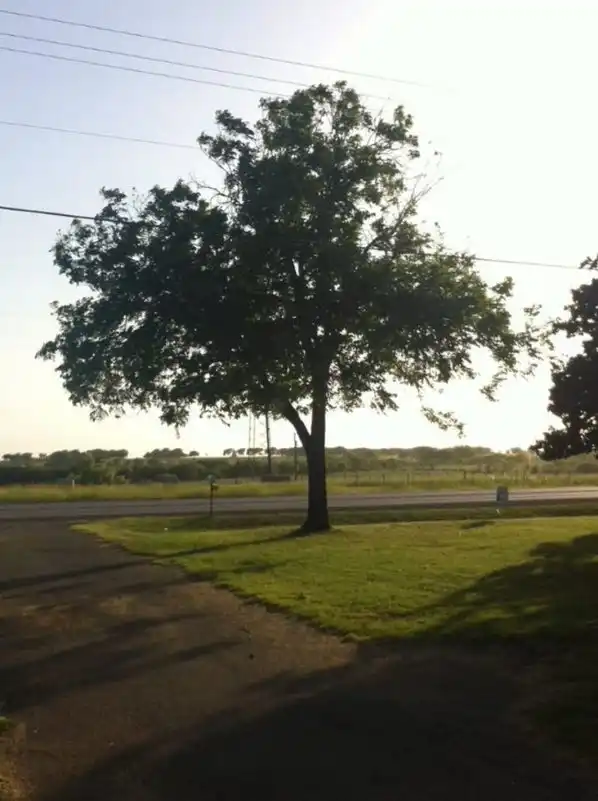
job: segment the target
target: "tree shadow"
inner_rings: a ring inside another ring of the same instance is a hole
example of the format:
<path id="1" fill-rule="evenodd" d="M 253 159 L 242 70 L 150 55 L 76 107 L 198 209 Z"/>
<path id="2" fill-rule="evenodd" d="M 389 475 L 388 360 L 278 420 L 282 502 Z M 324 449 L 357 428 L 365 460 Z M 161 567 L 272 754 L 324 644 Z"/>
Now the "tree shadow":
<path id="1" fill-rule="evenodd" d="M 238 548 L 245 546 L 251 546 L 302 539 L 312 539 L 318 536 L 330 536 L 331 532 L 319 533 L 312 533 L 306 532 L 301 528 L 295 528 L 286 533 L 280 534 L 243 542 L 226 542 L 203 546 L 200 545 L 180 551 L 169 552 L 165 554 L 163 558 L 168 559 L 184 558 L 190 556 L 223 552 Z"/>
<path id="2" fill-rule="evenodd" d="M 200 614 L 193 612 L 172 615 L 164 619 L 144 618 L 113 623 L 104 627 L 102 633 L 91 641 L 64 643 L 50 653 L 44 653 L 52 639 L 60 641 L 60 634 L 50 631 L 45 638 L 38 637 L 34 642 L 20 635 L 14 638 L 13 643 L 5 642 L 5 648 L 15 650 L 15 645 L 25 646 L 30 654 L 32 647 L 38 652 L 30 660 L 16 659 L 11 664 L 0 667 L 0 686 L 11 714 L 20 715 L 28 708 L 90 688 L 98 688 L 132 677 L 140 677 L 154 671 L 233 648 L 243 642 L 243 637 L 211 639 L 198 645 L 191 639 L 174 645 L 169 641 L 160 644 L 160 628 L 197 622 Z"/>
<path id="3" fill-rule="evenodd" d="M 48 563 L 52 564 L 52 554 L 57 570 L 46 572 L 27 572 L 29 560 L 18 565 L 19 575 L 2 580 L 3 602 L 0 630 L 2 657 L 0 661 L 0 693 L 10 714 L 21 714 L 31 707 L 67 697 L 88 689 L 101 688 L 129 678 L 140 678 L 233 648 L 246 641 L 244 635 L 226 637 L 212 627 L 204 610 L 178 599 L 178 587 L 190 584 L 188 577 L 175 568 L 159 570 L 145 559 L 137 559 L 111 548 L 99 549 L 94 542 L 91 558 L 83 540 L 78 542 L 70 532 L 62 531 L 57 539 L 48 534 L 47 542 L 57 542 L 54 551 L 49 547 Z M 66 557 L 81 566 L 68 570 L 60 569 Z M 65 536 L 71 544 L 62 557 L 61 546 Z M 37 568 L 38 558 L 32 558 L 31 565 Z M 47 540 L 43 539 L 38 553 L 42 552 Z M 11 565 L 6 565 L 6 572 L 10 575 Z"/>
<path id="4" fill-rule="evenodd" d="M 426 635 L 460 634 L 478 637 L 498 635 L 539 639 L 582 638 L 598 637 L 598 533 L 591 533 L 565 543 L 546 542 L 531 549 L 527 561 L 489 573 L 468 587 L 448 595 L 435 604 L 426 607 L 425 611 L 447 611 L 439 622 L 428 629 Z"/>
<path id="5" fill-rule="evenodd" d="M 233 631 L 224 637 L 205 611 L 171 592 L 181 586 L 191 586 L 194 578 L 201 580 L 212 578 L 206 571 L 196 576 L 188 575 L 176 566 L 158 568 L 146 559 L 137 558 L 114 546 L 99 549 L 92 540 L 63 531 L 57 537 L 42 535 L 35 543 L 35 552 L 43 558 L 17 563 L 17 576 L 11 576 L 12 565 L 8 565 L 0 586 L 7 604 L 0 619 L 3 658 L 0 662 L 0 689 L 13 715 L 22 714 L 25 710 L 90 689 L 97 689 L 131 678 L 146 677 L 153 672 L 159 682 L 160 671 L 248 644 L 247 633 Z M 232 573 L 264 573 L 272 569 L 273 564 L 247 559 L 232 567 Z M 44 572 L 35 569 L 47 559 L 57 569 Z M 62 569 L 67 559 L 81 566 Z M 63 537 L 69 537 L 70 547 L 63 546 Z M 93 546 L 92 553 L 87 550 L 88 542 Z"/>
<path id="6" fill-rule="evenodd" d="M 467 522 L 462 525 L 462 530 L 473 530 L 481 528 L 485 528 L 489 526 L 494 525 L 495 521 L 488 519 L 483 520 L 479 520 L 475 521 Z"/>
<path id="7" fill-rule="evenodd" d="M 136 566 L 147 564 L 146 560 L 129 559 L 126 561 L 120 560 L 114 563 L 94 565 L 93 567 L 80 568 L 62 572 L 43 573 L 8 579 L 0 581 L 0 595 L 22 589 L 35 590 L 41 585 L 56 585 L 69 579 L 74 579 L 91 576 L 99 576 L 105 573 L 110 573 L 121 570 L 126 570 Z M 48 587 L 46 592 L 51 592 L 52 588 Z"/>
<path id="8" fill-rule="evenodd" d="M 386 800 L 405 798 L 432 801 L 478 801 L 564 801 L 585 799 L 579 782 L 564 769 L 512 731 L 503 712 L 511 691 L 495 674 L 457 655 L 433 659 L 429 655 L 371 660 L 369 654 L 346 665 L 297 676 L 293 674 L 271 675 L 249 689 L 247 703 L 241 708 L 223 711 L 114 755 L 70 783 L 42 797 L 42 801 L 104 801 L 108 798 L 191 801 L 196 799 L 232 801 L 256 797 L 263 801 L 311 801 L 315 798 Z"/>
<path id="9" fill-rule="evenodd" d="M 255 574 L 265 574 L 269 573 L 275 569 L 291 562 L 291 560 L 268 561 L 266 562 L 251 560 L 247 560 L 232 568 L 227 568 L 226 575 L 235 575 L 239 576 Z M 218 586 L 226 586 L 226 582 L 222 582 L 222 571 L 206 568 L 194 570 L 193 574 L 186 576 L 187 582 L 195 580 L 215 583 Z M 268 606 L 264 601 L 256 599 L 256 603 L 263 606 Z M 237 591 L 237 595 L 242 595 L 241 591 Z M 251 599 L 246 598 L 247 602 Z"/>
<path id="10" fill-rule="evenodd" d="M 492 573 L 460 592 L 450 594 L 436 606 L 447 610 L 442 623 L 430 629 L 430 641 L 391 651 L 370 646 L 358 646 L 355 658 L 342 666 L 308 672 L 301 667 L 301 651 L 297 655 L 297 670 L 282 672 L 277 668 L 277 644 L 269 651 L 256 654 L 250 676 L 245 653 L 220 655 L 239 641 L 217 637 L 218 619 L 201 627 L 201 611 L 186 609 L 179 622 L 189 624 L 170 646 L 158 647 L 151 635 L 178 618 L 169 611 L 165 617 L 142 616 L 112 623 L 100 639 L 72 644 L 62 652 L 42 653 L 0 675 L 0 685 L 11 686 L 17 709 L 91 686 L 100 686 L 155 670 L 155 680 L 142 692 L 132 682 L 114 692 L 139 693 L 131 707 L 140 715 L 141 728 L 130 741 L 114 730 L 115 747 L 97 753 L 93 766 L 60 787 L 39 788 L 41 801 L 104 801 L 108 798 L 189 801 L 197 799 L 247 799 L 298 801 L 317 798 L 381 800 L 412 797 L 424 801 L 504 801 L 568 801 L 595 798 L 595 790 L 586 794 L 560 761 L 533 746 L 525 735 L 514 730 L 507 715 L 515 693 L 513 681 L 477 656 L 451 646 L 434 644 L 438 634 L 459 632 L 496 633 L 502 614 L 527 625 L 581 616 L 580 631 L 592 616 L 583 606 L 597 589 L 594 558 L 598 552 L 598 533 L 563 546 L 539 545 L 525 563 Z M 93 589 L 96 598 L 130 587 L 147 588 L 167 591 L 169 579 L 175 580 L 174 571 L 158 570 L 144 562 L 149 573 L 137 569 L 128 576 L 121 571 L 100 573 Z M 157 672 L 166 665 L 198 658 L 210 663 L 209 684 L 198 682 L 194 666 L 182 682 Z M 230 682 L 217 687 L 219 670 L 234 675 Z M 184 694 L 184 704 L 168 704 L 168 693 Z M 156 712 L 147 709 L 148 700 L 159 696 L 163 703 Z M 106 740 L 120 718 L 106 720 Z M 240 564 L 236 569 L 242 573 L 253 566 Z M 255 571 L 272 567 L 254 563 Z"/>

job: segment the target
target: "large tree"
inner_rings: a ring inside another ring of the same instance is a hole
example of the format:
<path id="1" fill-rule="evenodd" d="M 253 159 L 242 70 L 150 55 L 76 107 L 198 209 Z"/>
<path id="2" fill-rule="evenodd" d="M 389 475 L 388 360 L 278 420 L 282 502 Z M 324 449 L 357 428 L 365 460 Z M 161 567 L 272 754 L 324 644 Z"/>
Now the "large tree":
<path id="1" fill-rule="evenodd" d="M 561 428 L 551 427 L 531 449 L 548 461 L 585 453 L 598 454 L 598 277 L 572 291 L 571 303 L 565 308 L 565 315 L 554 323 L 552 333 L 579 341 L 579 351 L 569 358 L 554 358 L 552 366 L 552 385 L 550 391 L 548 410 L 560 420 Z M 596 260 L 586 260 L 581 266 L 596 269 L 598 265 Z"/>
<path id="2" fill-rule="evenodd" d="M 366 401 L 379 410 L 396 409 L 395 387 L 400 384 L 422 391 L 457 377 L 474 377 L 473 356 L 484 349 L 496 363 L 496 374 L 488 393 L 508 374 L 519 369 L 521 355 L 536 357 L 538 341 L 534 320 L 528 316 L 522 329 L 514 330 L 507 305 L 513 287 L 510 278 L 491 288 L 479 277 L 471 256 L 451 251 L 417 222 L 418 193 L 411 180 L 419 154 L 410 116 L 399 106 L 389 119 L 373 116 L 352 89 L 341 83 L 298 91 L 289 99 L 262 99 L 260 119 L 253 126 L 225 111 L 217 113 L 217 133 L 201 135 L 199 145 L 221 169 L 222 184 L 213 189 L 180 181 L 170 190 L 155 186 L 145 198 L 129 198 L 119 190 L 103 190 L 104 207 L 90 224 L 78 220 L 56 243 L 53 255 L 61 273 L 89 293 L 76 302 L 54 307 L 59 334 L 40 349 L 40 357 L 59 360 L 57 369 L 73 403 L 89 406 L 93 419 L 132 408 L 159 408 L 164 423 L 182 426 L 193 408 L 228 420 L 250 412 L 287 418 L 305 449 L 308 471 L 308 532 L 329 528 L 325 457 L 326 412 L 331 408 L 354 409 Z M 429 417 L 444 425 L 453 419 L 425 409 Z"/>

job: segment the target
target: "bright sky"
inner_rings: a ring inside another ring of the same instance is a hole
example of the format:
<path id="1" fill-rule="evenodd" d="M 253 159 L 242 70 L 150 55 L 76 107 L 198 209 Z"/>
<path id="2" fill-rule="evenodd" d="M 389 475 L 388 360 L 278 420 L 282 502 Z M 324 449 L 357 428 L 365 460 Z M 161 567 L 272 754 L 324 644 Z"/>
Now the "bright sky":
<path id="1" fill-rule="evenodd" d="M 413 114 L 419 135 L 442 152 L 441 182 L 428 204 L 426 215 L 439 222 L 451 246 L 467 248 L 481 256 L 577 265 L 585 256 L 598 251 L 594 189 L 598 182 L 598 118 L 595 106 L 595 43 L 598 32 L 598 6 L 591 0 L 321 0 L 200 3 L 189 0 L 125 0 L 103 3 L 32 0 L 0 0 L 0 8 L 48 15 L 302 61 L 315 62 L 427 84 L 432 88 L 351 79 L 358 91 L 393 97 Z M 90 422 L 85 411 L 71 407 L 52 366 L 34 360 L 35 351 L 55 330 L 48 303 L 69 298 L 70 289 L 58 276 L 49 254 L 60 220 L 0 212 L 0 261 L 3 279 L 0 294 L 0 370 L 4 379 L 0 401 L 0 452 L 125 446 L 133 453 L 172 446 L 212 453 L 249 444 L 246 421 L 227 426 L 195 418 L 178 439 L 151 415 L 133 415 L 121 421 Z M 0 119 L 188 143 L 211 124 L 215 110 L 224 107 L 253 121 L 258 94 L 120 72 L 0 51 Z M 91 214 L 98 210 L 100 186 L 146 189 L 155 183 L 170 184 L 178 177 L 207 174 L 201 155 L 185 151 L 0 126 L 0 151 L 3 155 L 0 204 Z M 467 424 L 466 442 L 500 449 L 529 445 L 547 426 L 548 373 L 542 370 L 531 382 L 510 381 L 495 404 L 483 400 L 471 386 L 452 386 L 439 400 L 440 408 L 453 408 Z M 309 83 L 336 78 L 328 73 L 0 15 L 0 32 L 56 39 Z M 366 410 L 352 415 L 330 415 L 329 445 L 376 446 L 454 445 L 457 435 L 441 433 L 424 421 L 413 398 L 407 397 L 402 412 L 385 417 Z M 540 302 L 549 315 L 559 311 L 584 275 L 565 270 L 484 265 L 481 273 L 492 283 L 510 273 L 516 278 L 516 307 Z M 262 81 L 161 66 L 0 37 L 0 46 L 37 50 L 273 90 L 285 90 Z M 274 425 L 274 445 L 284 448 L 293 442 L 289 424 Z"/>

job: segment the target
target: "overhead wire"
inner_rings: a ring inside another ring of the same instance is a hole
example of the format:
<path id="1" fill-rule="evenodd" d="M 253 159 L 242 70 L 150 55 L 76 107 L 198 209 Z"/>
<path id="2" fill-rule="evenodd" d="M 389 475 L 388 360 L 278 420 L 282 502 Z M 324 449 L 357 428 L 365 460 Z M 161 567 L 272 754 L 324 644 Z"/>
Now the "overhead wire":
<path id="1" fill-rule="evenodd" d="M 39 57 L 59 61 L 94 66 L 116 71 L 126 72 L 190 83 L 249 92 L 262 95 L 267 94 L 289 99 L 289 94 L 278 92 L 269 92 L 264 88 L 252 87 L 213 81 L 170 73 L 147 70 L 130 66 L 113 64 L 52 53 L 48 53 L 0 45 L 0 51 L 10 52 L 19 54 Z"/>
<path id="2" fill-rule="evenodd" d="M 155 146 L 199 151 L 199 145 L 138 137 L 78 129 L 74 129 L 17 121 L 0 119 L 0 126 L 43 131 L 63 134 L 118 141 L 137 144 L 145 144 Z"/>
<path id="3" fill-rule="evenodd" d="M 339 67 L 288 59 L 234 49 L 215 46 L 202 43 L 145 33 L 128 29 L 123 29 L 66 19 L 0 8 L 0 14 L 15 17 L 40 21 L 83 29 L 91 30 L 134 38 L 215 52 L 293 66 L 331 72 L 344 75 L 400 84 L 431 88 L 430 84 L 385 75 L 363 72 Z"/>
<path id="4" fill-rule="evenodd" d="M 513 260 L 488 257 L 481 257 L 473 255 L 474 260 L 481 262 L 514 266 L 528 266 L 546 268 L 562 269 L 572 271 L 585 271 L 596 272 L 591 268 L 578 267 L 571 265 L 559 264 L 555 263 L 519 260 Z M 0 205 L 0 211 L 4 211 L 46 216 L 59 218 L 76 219 L 94 222 L 97 221 L 97 217 L 80 214 L 72 214 L 66 212 L 6 205 Z"/>
<path id="5" fill-rule="evenodd" d="M 13 206 L 5 205 L 0 205 L 0 210 L 5 211 L 28 214 L 71 219 L 73 220 L 78 219 L 93 221 L 96 219 L 92 216 L 73 214 L 62 212 L 47 210 Z"/>
<path id="6" fill-rule="evenodd" d="M 495 263 L 508 265 L 536 267 L 562 269 L 575 270 L 584 269 L 571 265 L 567 265 L 554 263 L 531 261 L 512 260 L 491 258 L 489 257 L 476 257 L 474 258 L 478 261 L 489 263 Z"/>
<path id="7" fill-rule="evenodd" d="M 110 49 L 101 47 L 46 38 L 13 33 L 13 32 L 0 31 L 0 36 L 25 41 L 54 45 L 68 48 L 109 55 L 166 65 L 239 77 L 269 82 L 302 88 L 308 88 L 309 84 L 298 81 L 220 68 L 188 62 L 134 53 L 127 51 Z M 392 99 L 386 96 L 366 93 L 360 93 L 362 97 L 379 100 L 387 101 Z"/>
<path id="8" fill-rule="evenodd" d="M 191 41 L 153 35 L 135 31 L 0 8 L 0 14 L 129 37 L 278 63 L 401 84 L 426 87 L 431 85 L 384 75 L 374 74 L 307 62 L 297 61 L 233 49 L 228 49 Z M 157 63 L 283 84 L 305 88 L 307 84 L 295 81 L 212 67 L 181 61 L 45 38 L 0 31 L 0 36 L 60 46 Z M 232 84 L 155 71 L 79 58 L 0 45 L 2 51 L 156 77 L 261 94 L 267 93 L 266 89 Z M 196 145 L 76 129 L 72 129 L 7 120 L 0 120 L 0 125 L 24 128 L 134 143 L 183 149 L 198 149 Z M 523 261 L 485 257 L 475 257 L 476 261 L 493 264 L 561 269 L 577 271 L 587 269 L 570 265 L 531 261 Z M 44 210 L 0 205 L 0 210 L 63 218 L 95 221 L 96 217 Z M 392 99 L 379 95 L 363 95 L 370 98 L 381 100 Z M 273 92 L 276 96 L 289 98 L 288 94 Z"/>

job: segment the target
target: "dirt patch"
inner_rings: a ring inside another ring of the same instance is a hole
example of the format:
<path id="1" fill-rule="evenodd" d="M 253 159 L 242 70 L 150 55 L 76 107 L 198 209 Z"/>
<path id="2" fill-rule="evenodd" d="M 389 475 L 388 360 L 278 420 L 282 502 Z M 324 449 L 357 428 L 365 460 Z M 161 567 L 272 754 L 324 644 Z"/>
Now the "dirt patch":
<path id="1" fill-rule="evenodd" d="M 25 727 L 21 724 L 15 724 L 11 722 L 8 726 L 2 725 L 0 736 L 0 801 L 25 801 L 29 796 L 29 790 L 25 776 Z"/>
<path id="2" fill-rule="evenodd" d="M 341 642 L 206 585 L 191 583 L 177 570 L 155 566 L 57 525 L 17 523 L 0 527 L 0 611 L 0 634 L 3 644 L 0 686 L 5 689 L 7 712 L 27 724 L 28 759 L 35 801 L 154 801 L 258 798 L 295 801 L 317 798 L 417 799 L 421 801 L 525 801 L 578 801 L 596 798 L 596 789 L 578 777 L 570 764 L 531 744 L 509 719 L 515 688 L 509 669 L 497 670 L 498 656 L 445 648 L 373 649 Z"/>

